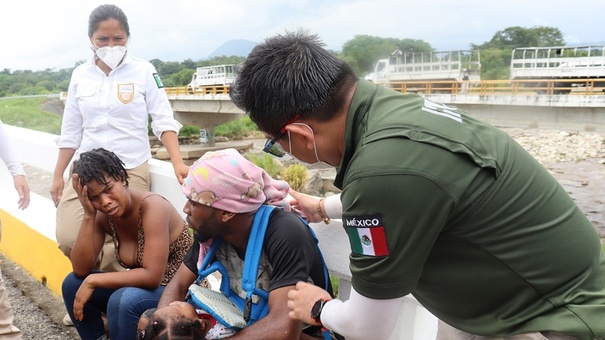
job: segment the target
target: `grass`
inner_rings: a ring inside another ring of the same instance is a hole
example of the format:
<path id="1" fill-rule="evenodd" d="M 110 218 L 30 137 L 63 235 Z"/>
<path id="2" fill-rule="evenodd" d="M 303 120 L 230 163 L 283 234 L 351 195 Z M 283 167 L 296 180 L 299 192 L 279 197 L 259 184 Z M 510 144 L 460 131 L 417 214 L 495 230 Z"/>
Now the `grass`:
<path id="1" fill-rule="evenodd" d="M 245 157 L 249 158 L 247 159 L 256 165 L 264 169 L 272 178 L 281 179 L 281 177 L 283 170 L 282 166 L 275 161 L 273 156 L 266 154 L 250 154 Z"/>
<path id="2" fill-rule="evenodd" d="M 292 189 L 299 191 L 303 189 L 307 182 L 307 173 L 308 171 L 306 166 L 300 163 L 296 163 L 289 166 L 282 171 L 282 179 L 289 183 Z"/>
<path id="3" fill-rule="evenodd" d="M 263 134 L 259 130 L 255 123 L 254 124 L 248 116 L 245 116 L 241 118 L 221 125 L 216 126 L 214 131 L 216 136 L 224 136 L 234 140 L 250 137 L 252 134 L 259 138 L 262 138 Z"/>
<path id="4" fill-rule="evenodd" d="M 0 100 L 0 119 L 6 124 L 58 135 L 60 133 L 62 116 L 56 114 L 47 112 L 42 110 L 43 104 L 53 99 L 42 97 L 35 97 L 33 98 L 26 98 L 6 99 Z M 215 127 L 215 135 L 227 137 L 231 139 L 241 139 L 252 136 L 262 138 L 262 134 L 248 116 Z M 199 127 L 187 125 L 181 129 L 180 134 L 187 136 L 192 136 L 199 135 Z"/>
<path id="5" fill-rule="evenodd" d="M 26 98 L 8 99 L 0 100 L 0 119 L 6 124 L 16 126 L 33 130 L 55 134 L 60 134 L 61 124 L 61 116 L 51 113 L 43 111 L 41 108 L 44 103 L 51 99 L 42 97 L 35 98 Z"/>

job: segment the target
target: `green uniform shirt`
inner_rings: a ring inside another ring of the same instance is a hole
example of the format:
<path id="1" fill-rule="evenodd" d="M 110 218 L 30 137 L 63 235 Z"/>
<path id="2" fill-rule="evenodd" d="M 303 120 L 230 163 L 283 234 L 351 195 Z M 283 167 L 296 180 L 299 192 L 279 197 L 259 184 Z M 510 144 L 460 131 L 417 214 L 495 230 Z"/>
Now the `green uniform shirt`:
<path id="1" fill-rule="evenodd" d="M 411 293 L 433 314 L 456 328 L 475 334 L 490 336 L 503 336 L 533 331 L 557 331 L 587 339 L 605 337 L 605 260 L 596 230 L 557 181 L 532 157 L 504 132 L 474 118 L 454 107 L 432 102 L 416 95 L 404 95 L 360 80 L 348 113 L 344 154 L 335 182 L 336 186 L 342 189 L 343 223 L 353 250 L 350 257 L 353 287 L 362 295 L 378 299 L 396 298 Z"/>

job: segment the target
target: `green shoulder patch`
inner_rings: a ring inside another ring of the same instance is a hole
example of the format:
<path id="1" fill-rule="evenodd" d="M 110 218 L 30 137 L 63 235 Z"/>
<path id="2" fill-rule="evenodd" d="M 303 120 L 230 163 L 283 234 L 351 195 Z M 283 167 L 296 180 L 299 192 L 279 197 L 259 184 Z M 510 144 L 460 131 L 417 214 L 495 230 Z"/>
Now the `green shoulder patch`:
<path id="1" fill-rule="evenodd" d="M 164 86 L 162 82 L 158 73 L 154 73 L 153 76 L 155 81 L 158 88 L 163 88 Z"/>

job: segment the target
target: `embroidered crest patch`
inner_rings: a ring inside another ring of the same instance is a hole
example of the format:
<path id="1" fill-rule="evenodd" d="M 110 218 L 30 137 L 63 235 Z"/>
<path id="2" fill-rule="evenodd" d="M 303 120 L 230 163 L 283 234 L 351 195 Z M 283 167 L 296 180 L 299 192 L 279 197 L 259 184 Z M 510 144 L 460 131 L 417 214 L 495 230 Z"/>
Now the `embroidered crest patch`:
<path id="1" fill-rule="evenodd" d="M 372 216 L 361 216 L 355 217 L 343 216 L 344 225 L 350 241 L 352 253 L 371 256 L 388 256 L 389 254 L 384 228 L 381 215 L 374 215 Z"/>
<path id="2" fill-rule="evenodd" d="M 118 89 L 118 98 L 122 103 L 127 104 L 133 100 L 134 98 L 134 83 L 131 83 L 127 84 L 118 84 L 117 91 Z"/>
<path id="3" fill-rule="evenodd" d="M 154 73 L 153 76 L 155 81 L 158 88 L 163 88 L 164 86 L 162 82 L 158 73 Z"/>

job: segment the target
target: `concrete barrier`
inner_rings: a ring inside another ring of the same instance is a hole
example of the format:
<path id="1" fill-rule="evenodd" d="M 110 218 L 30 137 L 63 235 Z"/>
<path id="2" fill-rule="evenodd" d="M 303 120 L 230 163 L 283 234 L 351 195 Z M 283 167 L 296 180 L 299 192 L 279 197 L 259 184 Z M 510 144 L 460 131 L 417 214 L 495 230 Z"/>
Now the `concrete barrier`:
<path id="1" fill-rule="evenodd" d="M 55 217 L 56 209 L 50 199 L 32 192 L 30 206 L 23 211 L 17 209 L 18 196 L 13 188 L 12 178 L 4 165 L 0 170 L 0 185 L 5 193 L 0 196 L 0 217 L 2 221 L 3 232 L 0 250 L 6 256 L 28 271 L 33 277 L 44 283 L 53 293 L 61 295 L 61 281 L 71 270 L 71 265 L 65 256 L 56 248 L 55 229 Z M 319 239 L 319 244 L 331 274 L 339 278 L 339 297 L 347 300 L 351 287 L 351 274 L 349 268 L 348 258 L 350 251 L 348 240 L 339 220 L 333 220 L 329 225 L 321 223 L 311 225 Z M 58 153 L 55 141 L 58 136 L 5 125 L 22 162 L 49 172 L 53 171 Z M 412 296 L 407 296 L 398 320 L 397 327 L 389 339 L 418 340 L 435 339 L 437 327 L 437 319 L 426 310 Z M 170 163 L 153 159 L 150 161 L 151 181 L 151 190 L 165 197 L 181 212 L 186 200 L 174 175 L 173 169 Z"/>

